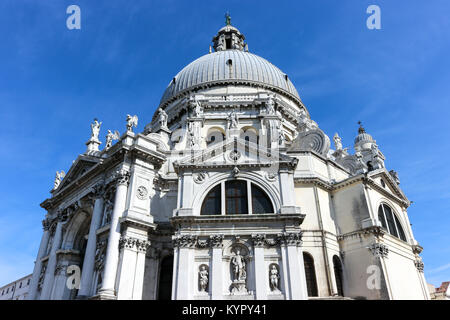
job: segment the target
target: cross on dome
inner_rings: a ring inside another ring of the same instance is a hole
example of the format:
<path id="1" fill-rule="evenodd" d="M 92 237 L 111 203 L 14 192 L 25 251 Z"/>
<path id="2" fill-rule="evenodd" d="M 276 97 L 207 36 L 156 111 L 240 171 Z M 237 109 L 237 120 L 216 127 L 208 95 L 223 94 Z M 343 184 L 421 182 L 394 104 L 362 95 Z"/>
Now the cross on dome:
<path id="1" fill-rule="evenodd" d="M 227 12 L 225 15 L 226 20 L 225 24 L 226 22 L 226 25 L 231 25 L 231 17 L 229 13 Z"/>

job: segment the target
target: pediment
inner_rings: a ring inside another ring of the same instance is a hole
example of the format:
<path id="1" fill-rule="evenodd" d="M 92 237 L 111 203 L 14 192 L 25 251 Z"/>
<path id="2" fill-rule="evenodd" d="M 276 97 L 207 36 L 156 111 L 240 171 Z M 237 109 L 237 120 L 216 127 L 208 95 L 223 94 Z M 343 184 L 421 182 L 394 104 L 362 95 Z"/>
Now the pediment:
<path id="1" fill-rule="evenodd" d="M 369 177 L 375 182 L 375 184 L 387 192 L 405 201 L 409 202 L 409 201 L 406 196 L 401 189 L 389 172 L 384 168 L 371 172 L 373 173 L 369 173 Z M 384 186 L 383 184 L 384 181 Z"/>
<path id="2" fill-rule="evenodd" d="M 236 138 L 230 141 L 221 142 L 211 145 L 205 149 L 201 150 L 187 150 L 184 157 L 174 163 L 174 167 L 178 168 L 197 167 L 210 167 L 233 166 L 253 166 L 260 167 L 269 166 L 275 163 L 283 163 L 291 166 L 295 166 L 298 160 L 285 154 L 282 149 L 272 149 L 264 148 L 256 144 L 239 138 Z"/>
<path id="3" fill-rule="evenodd" d="M 79 156 L 73 163 L 66 175 L 57 189 L 52 192 L 57 192 L 63 189 L 72 182 L 77 180 L 93 167 L 100 161 L 99 159 L 85 156 Z"/>

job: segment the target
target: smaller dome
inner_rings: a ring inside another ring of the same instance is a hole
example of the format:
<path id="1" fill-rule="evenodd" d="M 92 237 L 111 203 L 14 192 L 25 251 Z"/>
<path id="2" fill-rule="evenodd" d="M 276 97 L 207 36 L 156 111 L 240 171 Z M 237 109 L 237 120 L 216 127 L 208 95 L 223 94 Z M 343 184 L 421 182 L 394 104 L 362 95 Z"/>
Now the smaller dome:
<path id="1" fill-rule="evenodd" d="M 376 143 L 376 142 L 370 134 L 366 133 L 364 128 L 363 128 L 361 123 L 359 121 L 360 126 L 358 130 L 358 134 L 355 139 L 354 142 L 354 146 L 355 150 L 367 149 L 371 149 L 372 144 Z"/>

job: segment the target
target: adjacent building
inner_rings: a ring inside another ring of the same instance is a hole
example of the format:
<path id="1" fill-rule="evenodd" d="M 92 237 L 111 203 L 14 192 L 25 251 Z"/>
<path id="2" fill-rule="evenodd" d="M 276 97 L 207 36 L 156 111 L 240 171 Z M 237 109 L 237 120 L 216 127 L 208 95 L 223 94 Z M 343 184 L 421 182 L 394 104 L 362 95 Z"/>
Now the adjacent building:
<path id="1" fill-rule="evenodd" d="M 4 286 L 0 288 L 0 300 L 23 300 L 27 299 L 28 294 L 31 280 L 33 274 L 30 274 Z"/>

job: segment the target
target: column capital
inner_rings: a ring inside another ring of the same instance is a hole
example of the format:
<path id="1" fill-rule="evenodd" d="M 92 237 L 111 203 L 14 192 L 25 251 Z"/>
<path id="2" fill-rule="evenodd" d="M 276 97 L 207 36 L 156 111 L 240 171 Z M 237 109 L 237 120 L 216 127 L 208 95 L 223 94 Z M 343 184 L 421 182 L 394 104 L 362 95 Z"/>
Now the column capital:
<path id="1" fill-rule="evenodd" d="M 128 186 L 130 177 L 130 173 L 128 171 L 124 170 L 120 170 L 115 173 L 115 179 L 117 186 L 122 185 Z"/>
<path id="2" fill-rule="evenodd" d="M 175 236 L 172 238 L 173 245 L 174 247 L 187 248 L 192 248 L 196 246 L 197 242 L 197 236 L 188 234 L 189 235 L 185 235 Z"/>
<path id="3" fill-rule="evenodd" d="M 63 223 L 67 221 L 69 216 L 68 214 L 68 210 L 66 209 L 62 210 L 58 210 L 57 215 L 57 219 L 56 219 L 58 223 Z"/>
<path id="4" fill-rule="evenodd" d="M 211 248 L 222 248 L 223 244 L 222 244 L 224 237 L 223 233 L 218 235 L 211 235 L 210 238 L 210 244 Z"/>
<path id="5" fill-rule="evenodd" d="M 126 236 L 122 236 L 119 241 L 119 249 L 124 249 L 135 250 L 139 252 L 146 253 L 147 249 L 150 247 L 151 243 L 149 240 L 140 239 L 132 237 Z"/>
<path id="6" fill-rule="evenodd" d="M 103 198 L 106 192 L 106 188 L 103 181 L 101 181 L 92 187 L 92 192 L 94 199 L 101 198 Z"/>
<path id="7" fill-rule="evenodd" d="M 266 234 L 252 234 L 251 237 L 252 242 L 254 247 L 264 247 L 266 243 Z"/>
<path id="8" fill-rule="evenodd" d="M 66 275 L 67 271 L 67 265 L 66 265 L 59 263 L 56 267 L 54 273 L 54 275 Z"/>
<path id="9" fill-rule="evenodd" d="M 372 253 L 375 257 L 379 258 L 388 256 L 389 251 L 388 247 L 384 244 L 383 243 L 373 242 L 368 248 Z"/>
<path id="10" fill-rule="evenodd" d="M 418 259 L 417 258 L 414 262 L 414 264 L 418 271 L 423 273 L 424 271 L 424 264 L 422 260 Z"/>
<path id="11" fill-rule="evenodd" d="M 147 240 L 139 240 L 139 238 L 136 242 L 136 245 L 137 251 L 145 254 L 150 246 L 151 246 L 151 241 Z"/>
<path id="12" fill-rule="evenodd" d="M 51 226 L 51 222 L 49 218 L 45 218 L 47 219 L 42 220 L 42 224 L 44 231 L 45 233 L 45 231 L 49 231 L 49 230 Z"/>
<path id="13" fill-rule="evenodd" d="M 133 249 L 135 245 L 137 239 L 132 237 L 125 236 L 121 236 L 119 240 L 119 249 Z"/>
<path id="14" fill-rule="evenodd" d="M 303 242 L 302 241 L 302 232 L 297 232 L 295 233 L 285 233 L 277 235 L 277 239 L 279 243 L 284 245 L 291 246 L 301 246 Z"/>

